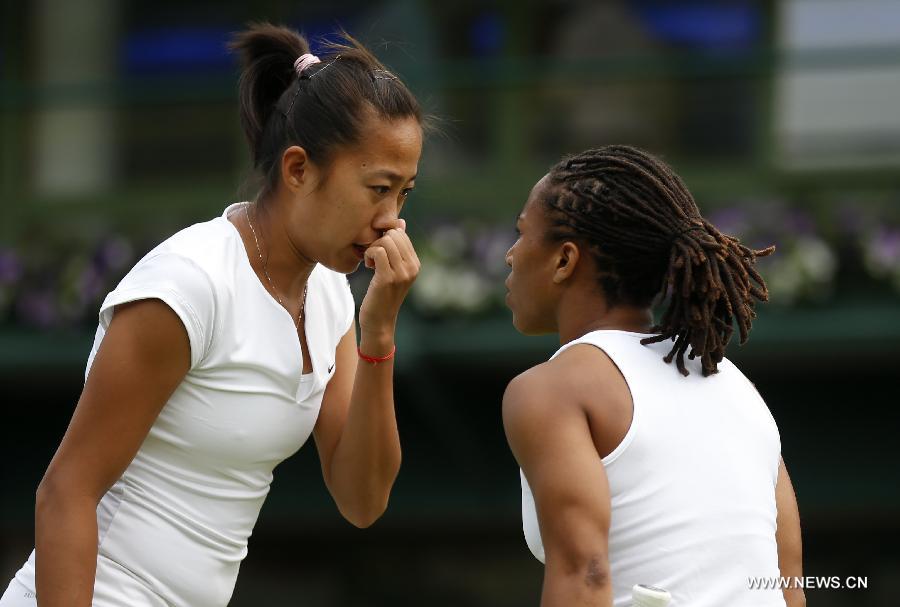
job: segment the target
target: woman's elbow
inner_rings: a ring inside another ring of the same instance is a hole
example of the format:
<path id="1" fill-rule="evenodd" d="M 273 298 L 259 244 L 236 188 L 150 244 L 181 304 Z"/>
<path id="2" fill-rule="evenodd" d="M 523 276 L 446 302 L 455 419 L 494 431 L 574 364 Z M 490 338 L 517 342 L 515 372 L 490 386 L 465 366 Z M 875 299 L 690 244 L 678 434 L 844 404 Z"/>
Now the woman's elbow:
<path id="1" fill-rule="evenodd" d="M 387 498 L 377 501 L 373 500 L 368 503 L 341 506 L 339 503 L 338 508 L 342 516 L 349 522 L 356 527 L 362 529 L 370 527 L 373 524 L 383 515 L 387 508 Z"/>
<path id="2" fill-rule="evenodd" d="M 570 550 L 549 550 L 546 557 L 548 574 L 552 569 L 553 574 L 576 582 L 588 590 L 602 590 L 611 586 L 611 580 L 608 557 L 604 552 L 591 550 Z"/>
<path id="3" fill-rule="evenodd" d="M 80 508 L 91 510 L 95 509 L 100 498 L 99 494 L 95 497 L 94 492 L 81 488 L 70 479 L 64 479 L 62 475 L 49 472 L 41 479 L 35 493 L 35 521 L 39 526 L 42 522 L 51 522 L 56 519 L 61 511 L 65 509 Z"/>
<path id="4" fill-rule="evenodd" d="M 35 509 L 36 519 L 46 512 L 54 509 L 55 505 L 60 502 L 60 493 L 62 492 L 58 482 L 57 483 L 52 475 L 45 474 L 38 486 L 35 493 Z"/>
<path id="5" fill-rule="evenodd" d="M 35 531 L 39 537 L 63 519 L 62 509 L 67 505 L 64 497 L 64 493 L 58 485 L 45 477 L 40 483 L 35 494 L 35 508 L 34 513 Z"/>

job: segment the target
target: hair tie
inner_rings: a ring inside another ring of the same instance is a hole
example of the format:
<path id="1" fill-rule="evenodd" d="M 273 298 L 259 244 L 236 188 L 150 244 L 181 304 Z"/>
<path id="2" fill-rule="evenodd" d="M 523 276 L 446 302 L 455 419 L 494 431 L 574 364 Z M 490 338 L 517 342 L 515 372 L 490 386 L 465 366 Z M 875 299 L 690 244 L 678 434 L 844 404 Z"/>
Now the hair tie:
<path id="1" fill-rule="evenodd" d="M 294 68 L 298 76 L 302 75 L 302 72 L 311 65 L 322 62 L 318 57 L 309 53 L 305 53 L 295 60 L 294 64 Z"/>
<path id="2" fill-rule="evenodd" d="M 286 118 L 288 118 L 300 93 L 301 87 L 299 82 L 305 79 L 309 80 L 314 76 L 319 74 L 327 69 L 339 59 L 341 58 L 341 54 L 336 56 L 315 73 L 305 76 L 303 74 L 304 70 L 315 64 L 322 63 L 318 57 L 309 53 L 305 53 L 295 60 L 294 64 L 294 68 L 299 78 L 296 90 L 288 107 L 282 114 Z"/>

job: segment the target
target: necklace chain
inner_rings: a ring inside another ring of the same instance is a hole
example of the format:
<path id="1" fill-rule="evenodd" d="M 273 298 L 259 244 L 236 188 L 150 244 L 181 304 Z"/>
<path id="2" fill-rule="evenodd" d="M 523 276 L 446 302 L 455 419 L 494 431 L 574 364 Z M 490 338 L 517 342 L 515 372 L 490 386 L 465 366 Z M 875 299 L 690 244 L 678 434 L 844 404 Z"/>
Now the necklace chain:
<path id="1" fill-rule="evenodd" d="M 245 204 L 244 208 L 246 217 L 254 239 L 258 256 L 262 266 L 264 274 L 268 282 L 272 292 L 279 303 L 283 307 L 287 308 L 277 290 L 274 283 L 269 274 L 267 268 L 267 260 L 262 256 L 258 238 L 249 214 L 249 204 Z M 308 287 L 308 281 L 304 287 L 300 302 L 300 308 L 294 324 L 299 331 L 301 320 L 304 316 L 306 299 Z"/>

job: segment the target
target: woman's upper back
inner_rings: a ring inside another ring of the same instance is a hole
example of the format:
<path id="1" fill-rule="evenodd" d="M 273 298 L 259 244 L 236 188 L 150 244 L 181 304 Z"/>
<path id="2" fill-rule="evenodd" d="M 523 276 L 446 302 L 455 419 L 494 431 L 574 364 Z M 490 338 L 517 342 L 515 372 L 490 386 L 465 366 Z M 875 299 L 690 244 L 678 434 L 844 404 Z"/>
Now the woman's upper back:
<path id="1" fill-rule="evenodd" d="M 633 402 L 633 417 L 622 439 L 603 460 L 610 491 L 612 516 L 609 537 L 610 571 L 617 603 L 626 599 L 634 583 L 647 583 L 670 589 L 680 604 L 703 605 L 779 604 L 780 592 L 768 597 L 748 591 L 746 575 L 778 576 L 774 493 L 780 450 L 778 431 L 771 414 L 752 384 L 730 361 L 722 360 L 717 374 L 704 378 L 696 361 L 686 361 L 691 374 L 686 377 L 661 359 L 672 347 L 666 342 L 644 346 L 639 343 L 645 335 L 619 331 L 595 331 L 563 346 L 553 359 L 574 346 L 585 343 L 600 349 L 594 353 L 598 367 L 612 359 L 628 386 Z M 609 412 L 602 396 L 610 387 L 601 384 L 602 374 L 581 374 L 586 393 L 598 396 L 583 403 L 593 427 L 600 425 L 615 427 L 619 420 L 603 419 Z M 536 556 L 543 561 L 543 550 L 531 491 L 523 475 L 523 517 L 526 539 Z"/>

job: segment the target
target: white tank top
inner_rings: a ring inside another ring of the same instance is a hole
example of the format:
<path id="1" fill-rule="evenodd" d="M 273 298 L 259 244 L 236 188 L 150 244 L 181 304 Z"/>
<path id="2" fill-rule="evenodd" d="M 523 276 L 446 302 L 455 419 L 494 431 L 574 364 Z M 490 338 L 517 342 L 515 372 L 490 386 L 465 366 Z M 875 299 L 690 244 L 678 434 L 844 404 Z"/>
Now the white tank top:
<path id="1" fill-rule="evenodd" d="M 177 313 L 189 333 L 192 366 L 159 415 L 130 465 L 98 504 L 99 545 L 94 605 L 174 605 L 196 607 L 222 607 L 229 602 L 241 561 L 247 553 L 248 540 L 272 481 L 274 467 L 301 447 L 314 429 L 326 385 L 335 372 L 335 347 L 351 325 L 356 310 L 346 277 L 318 265 L 310 275 L 305 311 L 305 327 L 313 371 L 303 376 L 301 348 L 292 316 L 265 290 L 251 267 L 240 235 L 226 217 L 232 205 L 222 217 L 189 227 L 168 239 L 140 260 L 103 303 L 88 371 L 117 305 L 146 298 L 160 298 Z M 34 591 L 34 553 L 15 578 Z"/>
<path id="2" fill-rule="evenodd" d="M 780 438 L 771 413 L 750 381 L 727 359 L 718 364 L 718 374 L 703 378 L 698 360 L 685 360 L 691 374 L 687 378 L 661 359 L 673 347 L 670 341 L 646 346 L 639 344 L 643 334 L 609 330 L 593 332 L 562 346 L 554 356 L 580 342 L 601 348 L 619 368 L 630 389 L 634 405 L 633 421 L 622 442 L 603 461 L 611 494 L 611 523 L 609 537 L 610 570 L 616 607 L 630 606 L 631 587 L 639 583 L 665 588 L 673 595 L 671 607 L 760 607 L 785 605 L 780 590 L 750 590 L 748 577 L 778 577 L 775 488 L 779 466 Z M 543 563 L 544 555 L 533 496 L 523 473 L 523 526 L 529 549 Z"/>

